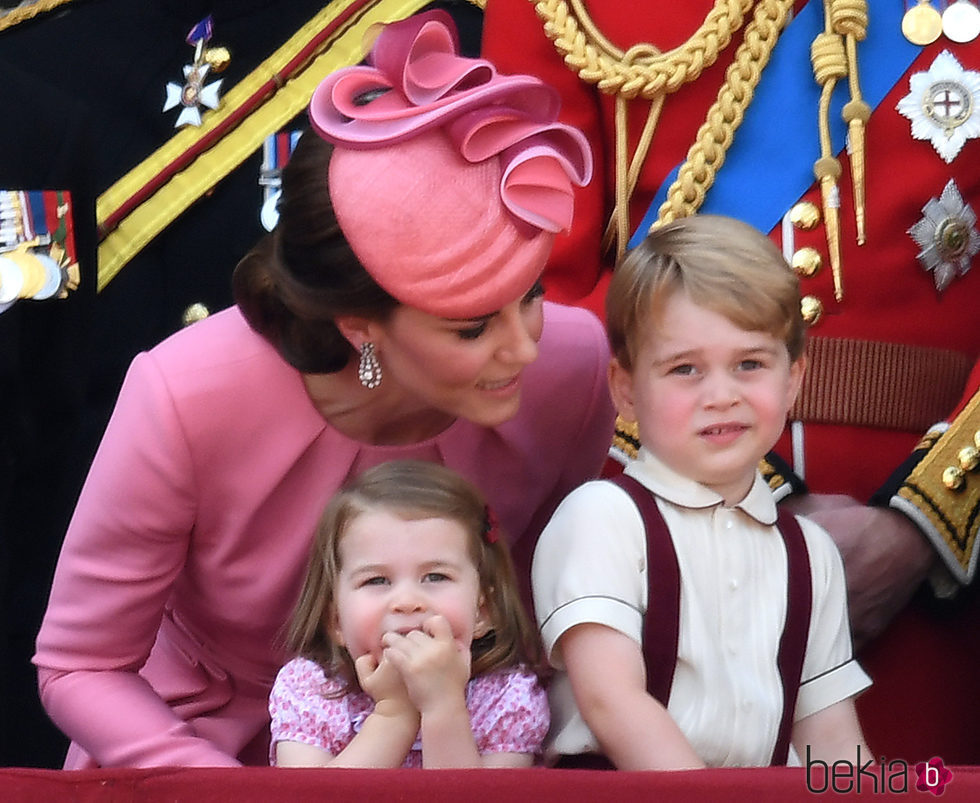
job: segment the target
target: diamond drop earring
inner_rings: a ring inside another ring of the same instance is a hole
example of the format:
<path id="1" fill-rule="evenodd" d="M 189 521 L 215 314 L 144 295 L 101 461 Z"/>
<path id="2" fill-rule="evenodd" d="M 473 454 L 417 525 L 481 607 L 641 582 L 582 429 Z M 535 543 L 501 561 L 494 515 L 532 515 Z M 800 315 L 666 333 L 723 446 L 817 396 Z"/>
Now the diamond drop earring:
<path id="1" fill-rule="evenodd" d="M 374 344 L 370 342 L 366 342 L 361 346 L 358 370 L 358 376 L 359 380 L 363 386 L 369 389 L 373 389 L 379 386 L 382 380 L 382 372 L 381 365 L 375 353 Z"/>

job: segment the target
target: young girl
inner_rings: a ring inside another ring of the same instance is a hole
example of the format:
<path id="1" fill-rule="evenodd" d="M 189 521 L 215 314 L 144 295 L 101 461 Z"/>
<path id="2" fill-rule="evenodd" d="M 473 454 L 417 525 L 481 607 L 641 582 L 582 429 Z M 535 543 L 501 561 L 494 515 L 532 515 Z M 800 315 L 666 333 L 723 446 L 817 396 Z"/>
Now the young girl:
<path id="1" fill-rule="evenodd" d="M 509 555 L 483 497 L 472 485 L 444 466 L 418 461 L 394 461 L 370 469 L 334 497 L 321 518 L 305 583 L 289 629 L 288 647 L 297 656 L 280 670 L 269 699 L 272 725 L 271 760 L 281 766 L 418 767 L 531 766 L 549 726 L 547 698 L 533 667 L 540 665 L 539 642 L 523 611 Z"/>

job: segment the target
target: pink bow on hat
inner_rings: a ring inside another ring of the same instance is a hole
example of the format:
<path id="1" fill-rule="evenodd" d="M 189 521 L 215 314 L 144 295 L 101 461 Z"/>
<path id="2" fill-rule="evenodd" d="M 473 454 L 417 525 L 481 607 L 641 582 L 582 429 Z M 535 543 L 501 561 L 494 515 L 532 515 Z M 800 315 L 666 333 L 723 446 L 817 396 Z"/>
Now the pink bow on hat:
<path id="1" fill-rule="evenodd" d="M 430 11 L 384 27 L 374 44 L 367 66 L 348 67 L 331 74 L 314 91 L 309 110 L 312 127 L 326 140 L 348 149 L 376 149 L 392 146 L 439 127 L 446 132 L 466 161 L 476 164 L 498 156 L 501 164 L 500 198 L 511 214 L 540 230 L 554 233 L 569 228 L 573 210 L 573 185 L 585 186 L 592 176 L 592 155 L 583 133 L 557 121 L 560 102 L 557 92 L 532 75 L 500 75 L 489 61 L 458 56 L 458 40 L 451 17 L 443 11 Z M 364 100 L 381 91 L 368 102 Z"/>

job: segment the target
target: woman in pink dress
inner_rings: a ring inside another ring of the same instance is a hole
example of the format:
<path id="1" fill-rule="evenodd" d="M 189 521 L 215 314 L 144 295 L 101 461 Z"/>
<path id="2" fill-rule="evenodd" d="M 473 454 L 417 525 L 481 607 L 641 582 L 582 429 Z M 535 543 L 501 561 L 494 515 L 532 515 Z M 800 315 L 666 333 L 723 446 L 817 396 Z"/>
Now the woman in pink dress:
<path id="1" fill-rule="evenodd" d="M 540 276 L 556 236 L 571 222 L 573 186 L 589 181 L 592 160 L 582 134 L 557 122 L 558 96 L 536 78 L 499 75 L 488 61 L 461 58 L 449 17 L 433 12 L 388 27 L 378 36 L 370 64 L 329 75 L 314 95 L 309 113 L 316 133 L 306 132 L 284 173 L 279 226 L 235 269 L 235 306 L 183 330 L 134 360 L 77 506 L 63 548 L 35 655 L 43 704 L 55 723 L 74 741 L 65 766 L 234 765 L 268 760 L 268 693 L 284 656 L 283 629 L 300 589 L 318 515 L 338 487 L 367 468 L 399 457 L 447 464 L 483 490 L 507 532 L 522 586 L 536 536 L 562 496 L 601 468 L 614 420 L 604 381 L 609 352 L 600 324 L 591 314 L 543 302 Z"/>

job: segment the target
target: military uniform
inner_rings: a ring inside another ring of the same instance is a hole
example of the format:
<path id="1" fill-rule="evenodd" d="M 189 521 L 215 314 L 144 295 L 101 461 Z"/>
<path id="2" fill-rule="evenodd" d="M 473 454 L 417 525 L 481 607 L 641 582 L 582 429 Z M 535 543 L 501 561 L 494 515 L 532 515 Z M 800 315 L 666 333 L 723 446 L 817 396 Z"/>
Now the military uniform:
<path id="1" fill-rule="evenodd" d="M 65 299 L 19 300 L 0 314 L 0 488 L 0 620 L 2 627 L 0 685 L 0 761 L 6 765 L 44 765 L 54 760 L 60 737 L 43 716 L 37 698 L 35 672 L 29 661 L 61 537 L 87 466 L 77 459 L 76 438 L 84 423 L 82 412 L 88 373 L 88 328 L 95 296 L 95 272 L 83 272 L 81 285 Z M 0 131 L 0 189 L 55 189 L 72 193 L 72 217 L 79 260 L 90 269 L 95 262 L 94 188 L 89 171 L 91 148 L 83 121 L 87 110 L 70 96 L 0 59 L 0 103 L 10 122 Z"/>
<path id="2" fill-rule="evenodd" d="M 210 172 L 226 136 L 212 137 L 207 149 L 197 148 L 211 116 L 231 113 L 227 103 L 213 111 L 200 104 L 203 125 L 174 128 L 182 107 L 164 110 L 169 84 L 185 85 L 184 67 L 195 62 L 195 47 L 186 42 L 189 31 L 209 14 L 213 19 L 210 46 L 227 48 L 230 58 L 222 73 L 213 69 L 203 85 L 220 80 L 222 101 L 254 83 L 263 108 L 293 109 L 274 130 L 291 131 L 306 125 L 304 97 L 287 104 L 277 90 L 313 58 L 340 43 L 331 56 L 339 66 L 360 57 L 362 32 L 369 18 L 400 18 L 423 7 L 419 0 L 294 0 L 285 4 L 258 0 L 64 0 L 42 1 L 0 10 L 0 54 L 16 68 L 0 72 L 0 92 L 6 112 L 0 168 L 0 189 L 73 189 L 82 286 L 67 299 L 17 303 L 0 316 L 4 427 L 2 435 L 3 552 L 5 639 L 2 702 L 2 764 L 60 766 L 64 747 L 37 703 L 34 673 L 29 662 L 57 553 L 76 497 L 130 360 L 199 315 L 231 305 L 230 276 L 235 265 L 265 232 L 259 216 L 268 194 L 259 183 L 263 172 L 263 135 L 253 136 L 225 174 Z M 169 195 L 142 207 L 140 195 L 149 183 L 196 148 L 204 153 L 180 166 L 178 184 L 197 186 L 173 213 Z M 451 4 L 470 54 L 475 50 L 481 14 L 471 3 Z M 278 49 L 304 37 L 316 45 L 310 53 L 297 43 L 297 57 L 278 74 L 256 72 Z M 167 219 L 144 238 L 145 220 L 161 213 Z M 228 127 L 240 137 L 252 124 L 245 113 L 246 124 Z M 309 26 L 322 16 L 325 26 Z"/>
<path id="3" fill-rule="evenodd" d="M 851 100 L 869 104 L 846 107 L 853 117 L 865 117 L 865 242 L 858 246 L 854 154 L 842 153 L 843 135 L 838 131 L 830 148 L 821 148 L 818 122 L 821 91 L 810 65 L 810 45 L 824 29 L 823 3 L 719 3 L 709 18 L 712 2 L 624 4 L 513 0 L 489 0 L 485 15 L 484 52 L 502 70 L 534 73 L 560 88 L 564 120 L 586 130 L 606 177 L 580 192 L 572 235 L 560 238 L 544 281 L 552 297 L 600 309 L 617 246 L 602 250 L 602 234 L 616 202 L 617 113 L 625 136 L 620 172 L 638 148 L 647 119 L 654 119 L 653 136 L 629 202 L 628 233 L 635 233 L 652 204 L 652 221 L 701 209 L 738 216 L 771 233 L 801 272 L 801 287 L 819 316 L 811 326 L 810 377 L 793 416 L 800 421 L 776 449 L 815 492 L 848 493 L 865 502 L 879 488 L 908 515 L 912 506 L 932 511 L 914 519 L 935 538 L 960 583 L 971 581 L 977 474 L 966 469 L 963 492 L 946 491 L 932 470 L 930 490 L 917 495 L 906 489 L 914 461 L 906 460 L 928 426 L 962 408 L 958 439 L 969 440 L 980 427 L 980 410 L 965 403 L 977 390 L 977 374 L 967 378 L 980 353 L 980 326 L 975 322 L 980 286 L 974 213 L 980 210 L 980 140 L 966 136 L 952 159 L 941 153 L 949 138 L 971 131 L 980 118 L 980 41 L 960 44 L 943 35 L 934 44 L 915 48 L 901 37 L 902 3 L 871 2 L 866 33 L 855 34 L 858 81 L 867 85 L 865 97 L 847 85 L 854 68 L 841 44 L 843 67 L 819 65 L 838 79 L 829 125 L 840 127 L 840 107 Z M 863 656 L 877 684 L 863 703 L 869 743 L 879 753 L 913 759 L 939 754 L 947 760 L 974 763 L 980 758 L 972 731 L 980 717 L 980 697 L 969 679 L 980 661 L 979 640 L 961 638 L 976 627 L 951 613 L 931 616 L 914 607 L 903 620 Z M 827 224 L 836 207 L 833 189 L 825 199 L 813 171 L 832 174 L 838 161 L 840 287 L 835 286 Z M 691 36 L 721 10 L 731 39 L 727 46 Z M 745 33 L 758 10 L 795 6 L 793 22 L 757 19 L 751 35 Z M 734 139 L 720 144 L 709 126 L 715 112 Z M 694 143 L 706 141 L 673 185 L 671 171 L 685 162 Z M 949 517 L 962 524 L 956 537 L 936 525 Z M 751 40 L 734 78 L 729 70 L 745 40 Z M 924 639 L 914 659 L 903 653 L 916 638 Z M 801 175 L 796 186 L 781 186 L 789 172 Z M 743 21 L 732 21 L 737 7 L 750 6 Z M 845 29 L 861 30 L 862 20 L 848 20 Z M 631 48 L 645 41 L 657 48 Z M 765 42 L 778 41 L 770 55 Z"/>

